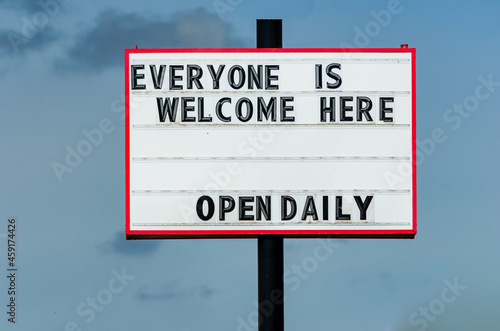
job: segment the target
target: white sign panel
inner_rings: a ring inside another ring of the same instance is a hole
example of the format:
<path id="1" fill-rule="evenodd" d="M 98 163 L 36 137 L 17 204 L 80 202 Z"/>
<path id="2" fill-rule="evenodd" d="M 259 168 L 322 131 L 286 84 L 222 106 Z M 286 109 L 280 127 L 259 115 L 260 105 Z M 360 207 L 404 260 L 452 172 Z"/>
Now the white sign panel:
<path id="1" fill-rule="evenodd" d="M 415 49 L 245 49 L 197 50 L 169 49 L 125 50 L 126 92 L 126 231 L 129 238 L 233 237 L 278 234 L 289 236 L 413 237 L 416 233 L 415 114 Z"/>

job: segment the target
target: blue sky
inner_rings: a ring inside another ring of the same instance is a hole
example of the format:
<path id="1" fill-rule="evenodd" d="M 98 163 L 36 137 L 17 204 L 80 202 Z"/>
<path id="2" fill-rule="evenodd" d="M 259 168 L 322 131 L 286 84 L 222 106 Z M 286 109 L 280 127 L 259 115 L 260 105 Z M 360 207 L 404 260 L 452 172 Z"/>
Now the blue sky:
<path id="1" fill-rule="evenodd" d="M 8 282 L 5 276 L 0 277 L 1 330 L 252 330 L 257 298 L 257 243 L 255 239 L 224 240 L 125 241 L 123 48 L 216 47 L 255 47 L 255 21 L 259 18 L 282 18 L 284 47 L 396 47 L 403 43 L 417 49 L 417 138 L 423 145 L 437 129 L 447 137 L 425 153 L 418 167 L 418 234 L 414 240 L 345 240 L 285 239 L 286 300 L 285 309 L 285 330 L 405 330 L 499 330 L 497 315 L 500 273 L 498 232 L 498 162 L 500 79 L 499 53 L 500 25 L 498 20 L 499 4 L 493 1 L 472 2 L 407 0 L 395 1 L 258 1 L 240 0 L 200 1 L 101 1 L 97 3 L 68 0 L 34 2 L 6 0 L 0 6 L 0 72 L 2 108 L 0 112 L 1 154 L 0 234 L 6 234 L 8 217 L 18 218 L 18 312 L 16 325 L 8 324 L 6 311 Z M 53 162 L 64 162 L 69 148 L 74 148 L 86 136 L 81 132 L 97 128 L 106 119 L 113 129 L 61 180 L 52 169 Z M 6 271 L 6 238 L 0 236 L 2 276 Z M 375 21 L 380 29 L 362 39 L 358 34 Z M 376 15 L 394 8 L 389 20 L 377 21 Z M 318 249 L 327 253 L 327 260 L 312 262 Z M 94 309 L 87 300 L 98 297 L 105 303 Z M 481 100 L 475 97 L 478 86 L 489 95 Z M 293 273 L 297 266 L 311 271 L 299 276 Z M 471 109 L 457 114 L 453 106 Z"/>

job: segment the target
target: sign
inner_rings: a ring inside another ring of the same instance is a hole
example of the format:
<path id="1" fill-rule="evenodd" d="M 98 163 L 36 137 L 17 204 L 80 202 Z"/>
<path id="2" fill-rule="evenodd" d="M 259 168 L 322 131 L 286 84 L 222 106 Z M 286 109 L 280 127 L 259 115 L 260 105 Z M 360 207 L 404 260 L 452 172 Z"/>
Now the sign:
<path id="1" fill-rule="evenodd" d="M 129 239 L 158 238 L 196 238 L 253 237 L 262 234 L 278 234 L 294 237 L 322 236 L 341 237 L 413 237 L 416 233 L 416 206 L 415 49 L 129 49 L 125 51 L 126 113 L 126 234 Z"/>

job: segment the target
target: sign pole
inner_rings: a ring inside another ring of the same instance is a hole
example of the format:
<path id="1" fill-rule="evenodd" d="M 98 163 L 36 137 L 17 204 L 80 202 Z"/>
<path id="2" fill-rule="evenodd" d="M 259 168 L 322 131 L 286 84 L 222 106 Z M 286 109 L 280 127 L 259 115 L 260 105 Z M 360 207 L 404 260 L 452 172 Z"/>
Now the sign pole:
<path id="1" fill-rule="evenodd" d="M 284 271 L 283 235 L 258 235 L 258 285 L 259 317 L 259 331 L 284 331 L 284 307 L 283 303 L 284 293 L 283 277 Z M 282 48 L 282 19 L 257 19 L 257 48 Z"/>

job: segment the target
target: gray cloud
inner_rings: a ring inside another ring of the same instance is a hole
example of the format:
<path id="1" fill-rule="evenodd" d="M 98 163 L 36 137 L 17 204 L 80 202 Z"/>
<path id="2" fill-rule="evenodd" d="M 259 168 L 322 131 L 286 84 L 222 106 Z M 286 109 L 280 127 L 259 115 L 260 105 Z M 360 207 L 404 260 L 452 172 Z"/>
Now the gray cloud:
<path id="1" fill-rule="evenodd" d="M 11 30 L 0 30 L 0 53 L 2 55 L 10 56 L 14 57 L 23 56 L 30 51 L 38 51 L 43 49 L 57 40 L 59 36 L 53 28 L 46 26 L 47 27 L 30 30 L 31 34 L 26 34 L 21 31 Z"/>
<path id="2" fill-rule="evenodd" d="M 0 29 L 0 55 L 4 55 L 8 56 L 12 59 L 24 59 L 24 55 L 32 51 L 37 51 L 42 50 L 62 38 L 63 34 L 61 29 L 53 29 L 53 19 L 60 14 L 71 0 L 41 0 L 37 1 L 25 0 L 3 0 L 0 7 L 6 15 L 10 15 L 13 19 L 11 27 Z"/>
<path id="3" fill-rule="evenodd" d="M 141 256 L 148 255 L 154 253 L 158 250 L 161 241 L 155 240 L 125 240 L 125 234 L 119 231 L 110 241 L 98 246 L 98 249 L 106 253 L 112 253 L 129 256 Z"/>
<path id="4" fill-rule="evenodd" d="M 134 13 L 121 13 L 114 10 L 108 10 L 102 13 L 97 17 L 95 26 L 81 35 L 67 53 L 67 59 L 58 65 L 60 69 L 73 69 L 82 70 L 101 71 L 107 68 L 123 65 L 124 49 L 129 48 L 135 48 L 136 44 L 140 48 L 208 48 L 243 47 L 243 42 L 231 35 L 231 26 L 219 19 L 217 15 L 209 13 L 204 9 L 178 13 L 168 20 L 164 20 L 157 17 L 147 17 Z"/>
<path id="5" fill-rule="evenodd" d="M 143 287 L 138 291 L 138 295 L 139 299 L 144 300 L 178 300 L 191 298 L 196 297 L 202 299 L 207 299 L 214 294 L 214 290 L 206 285 L 195 286 L 191 287 L 183 288 L 179 286 L 174 282 L 172 282 L 167 284 L 163 289 L 151 291 L 147 287 Z"/>

